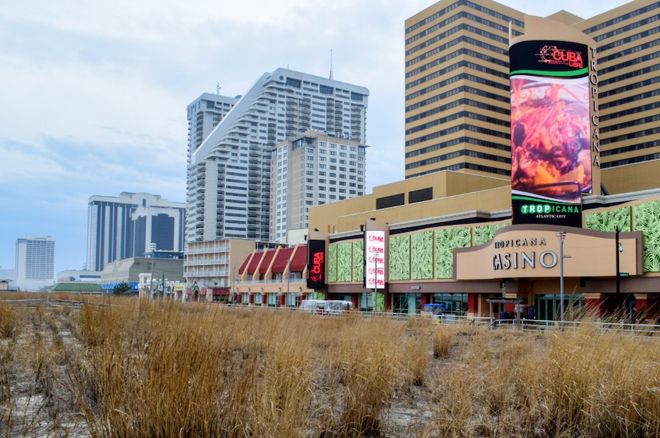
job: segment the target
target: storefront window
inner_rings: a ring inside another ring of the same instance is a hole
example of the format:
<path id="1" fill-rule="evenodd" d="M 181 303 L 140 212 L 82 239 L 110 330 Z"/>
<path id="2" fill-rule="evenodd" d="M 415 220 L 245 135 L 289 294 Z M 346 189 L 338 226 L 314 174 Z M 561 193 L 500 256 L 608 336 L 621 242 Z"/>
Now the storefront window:
<path id="1" fill-rule="evenodd" d="M 560 320 L 560 294 L 546 294 L 544 295 L 536 295 L 534 313 L 537 319 L 542 320 Z M 584 296 L 581 294 L 564 294 L 564 320 L 573 320 L 578 319 L 584 315 Z"/>
<path id="2" fill-rule="evenodd" d="M 402 294 L 392 294 L 393 313 L 397 313 L 414 314 L 418 312 L 420 308 L 421 304 L 421 294 L 417 293 L 406 293 Z"/>
<path id="3" fill-rule="evenodd" d="M 286 299 L 286 303 L 287 307 L 299 307 L 300 305 L 300 295 L 297 293 L 287 293 Z"/>
<path id="4" fill-rule="evenodd" d="M 242 297 L 241 301 L 243 305 L 248 305 L 249 303 L 249 294 L 247 293 L 242 293 Z"/>
<path id="5" fill-rule="evenodd" d="M 439 304 L 441 309 L 440 313 L 447 314 L 451 314 L 463 316 L 467 314 L 467 293 L 435 293 L 432 297 L 433 304 Z"/>
<path id="6" fill-rule="evenodd" d="M 362 293 L 360 297 L 360 310 L 363 311 L 373 311 L 373 294 L 371 293 Z"/>
<path id="7" fill-rule="evenodd" d="M 261 306 L 262 304 L 262 298 L 261 293 L 255 293 L 254 296 L 254 305 L 257 306 Z"/>
<path id="8" fill-rule="evenodd" d="M 278 302 L 278 294 L 274 293 L 270 293 L 268 294 L 267 295 L 267 303 L 269 307 L 277 307 L 279 303 Z"/>

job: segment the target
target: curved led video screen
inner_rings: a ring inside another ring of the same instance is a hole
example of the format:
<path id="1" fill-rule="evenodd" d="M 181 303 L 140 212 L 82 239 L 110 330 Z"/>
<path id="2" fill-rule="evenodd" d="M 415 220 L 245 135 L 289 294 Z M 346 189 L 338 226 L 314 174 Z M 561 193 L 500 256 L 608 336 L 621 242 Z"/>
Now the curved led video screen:
<path id="1" fill-rule="evenodd" d="M 583 193 L 590 193 L 592 188 L 588 64 L 588 47 L 583 44 L 560 41 L 523 41 L 510 46 L 511 116 L 512 192 L 513 224 L 540 223 L 581 227 L 581 197 Z"/>

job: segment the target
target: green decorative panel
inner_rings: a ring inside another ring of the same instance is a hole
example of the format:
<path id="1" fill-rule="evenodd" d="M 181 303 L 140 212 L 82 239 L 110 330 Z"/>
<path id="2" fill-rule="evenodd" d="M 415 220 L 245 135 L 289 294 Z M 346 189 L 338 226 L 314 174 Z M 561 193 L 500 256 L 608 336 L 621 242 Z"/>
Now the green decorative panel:
<path id="1" fill-rule="evenodd" d="M 635 205 L 633 206 L 634 230 L 643 232 L 644 255 L 643 266 L 645 272 L 660 272 L 660 201 L 654 201 Z"/>
<path id="2" fill-rule="evenodd" d="M 599 231 L 615 232 L 617 228 L 621 231 L 631 231 L 631 211 L 630 207 L 624 207 L 619 209 L 585 214 L 585 224 L 587 229 Z"/>
<path id="3" fill-rule="evenodd" d="M 404 235 L 402 236 L 394 236 L 389 238 L 389 281 L 406 280 L 410 279 L 410 235 Z"/>
<path id="4" fill-rule="evenodd" d="M 337 251 L 338 243 L 330 243 L 328 250 L 328 257 L 327 261 L 328 269 L 328 283 L 333 283 L 337 282 Z"/>
<path id="5" fill-rule="evenodd" d="M 377 312 L 384 312 L 385 310 L 385 298 L 384 293 L 378 293 L 376 294 L 376 298 L 374 311 Z"/>
<path id="6" fill-rule="evenodd" d="M 364 273 L 364 249 L 363 240 L 353 241 L 353 282 L 357 282 L 361 283 L 363 281 Z"/>
<path id="7" fill-rule="evenodd" d="M 507 225 L 503 223 L 502 224 L 498 224 L 478 226 L 474 228 L 474 239 L 475 245 L 480 245 L 488 243 L 493 239 L 497 230 Z"/>
<path id="8" fill-rule="evenodd" d="M 435 231 L 435 278 L 440 279 L 449 278 L 453 278 L 453 249 L 458 248 L 469 247 L 471 243 L 471 232 L 470 228 L 447 228 Z"/>
<path id="9" fill-rule="evenodd" d="M 411 278 L 414 280 L 429 280 L 433 278 L 433 231 L 428 231 L 424 232 L 419 232 L 411 235 Z"/>
<path id="10" fill-rule="evenodd" d="M 342 242 L 338 244 L 337 253 L 337 282 L 351 282 L 352 278 L 352 242 Z"/>

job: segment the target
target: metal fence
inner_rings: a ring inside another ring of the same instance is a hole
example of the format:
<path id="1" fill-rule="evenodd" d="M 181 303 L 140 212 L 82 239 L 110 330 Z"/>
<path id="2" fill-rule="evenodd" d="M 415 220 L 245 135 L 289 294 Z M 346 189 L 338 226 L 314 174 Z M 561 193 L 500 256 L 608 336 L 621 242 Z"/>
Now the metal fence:
<path id="1" fill-rule="evenodd" d="M 569 330 L 576 330 L 582 327 L 592 327 L 602 332 L 625 332 L 638 335 L 645 335 L 649 336 L 660 335 L 660 324 L 644 324 L 607 321 L 563 321 L 520 319 L 498 319 L 486 317 L 465 316 L 448 314 L 437 315 L 363 311 L 339 312 L 328 312 L 320 311 L 313 313 L 319 316 L 340 316 L 357 315 L 364 318 L 382 318 L 411 321 L 417 320 L 421 322 L 431 322 L 438 325 L 451 325 L 476 326 L 494 330 L 507 330 L 529 332 L 543 332 Z M 296 307 L 277 307 L 245 305 L 223 305 L 227 307 L 258 311 L 287 312 L 305 312 Z"/>

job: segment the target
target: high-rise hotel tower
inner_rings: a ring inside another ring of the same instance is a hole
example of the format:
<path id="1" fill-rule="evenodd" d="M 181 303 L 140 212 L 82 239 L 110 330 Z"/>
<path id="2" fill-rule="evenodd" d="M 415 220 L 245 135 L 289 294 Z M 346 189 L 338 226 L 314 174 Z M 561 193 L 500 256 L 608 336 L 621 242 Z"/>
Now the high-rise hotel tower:
<path id="1" fill-rule="evenodd" d="M 405 174 L 407 178 L 447 169 L 496 176 L 508 176 L 510 172 L 509 72 L 508 59 L 509 38 L 524 33 L 524 16 L 522 12 L 489 0 L 442 0 L 405 20 Z M 548 17 L 572 26 L 592 37 L 597 45 L 599 124 L 602 178 L 605 188 L 613 192 L 627 191 L 660 186 L 660 106 L 658 50 L 658 23 L 660 2 L 652 0 L 636 0 L 586 20 L 562 10 Z"/>
<path id="2" fill-rule="evenodd" d="M 269 240 L 271 180 L 271 155 L 277 143 L 296 137 L 309 130 L 318 131 L 337 138 L 354 140 L 362 145 L 366 145 L 366 111 L 369 91 L 363 87 L 286 69 L 280 68 L 264 75 L 241 97 L 191 156 L 187 171 L 187 208 L 186 241 L 191 242 L 235 238 L 245 238 L 265 241 Z"/>

